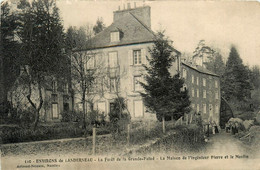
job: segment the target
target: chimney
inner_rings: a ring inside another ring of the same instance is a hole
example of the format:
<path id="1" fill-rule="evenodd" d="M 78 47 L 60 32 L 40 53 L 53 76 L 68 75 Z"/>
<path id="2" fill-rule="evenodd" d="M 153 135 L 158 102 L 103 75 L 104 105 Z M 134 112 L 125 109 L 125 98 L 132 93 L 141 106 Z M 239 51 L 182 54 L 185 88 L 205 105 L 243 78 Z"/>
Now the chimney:
<path id="1" fill-rule="evenodd" d="M 150 6 L 148 6 L 136 7 L 131 9 L 131 6 L 129 2 L 127 5 L 127 9 L 125 9 L 125 4 L 124 6 L 124 10 L 122 10 L 114 11 L 114 20 L 113 20 L 114 22 L 123 17 L 128 13 L 130 13 L 132 14 L 139 20 L 149 28 L 151 28 L 151 10 Z"/>

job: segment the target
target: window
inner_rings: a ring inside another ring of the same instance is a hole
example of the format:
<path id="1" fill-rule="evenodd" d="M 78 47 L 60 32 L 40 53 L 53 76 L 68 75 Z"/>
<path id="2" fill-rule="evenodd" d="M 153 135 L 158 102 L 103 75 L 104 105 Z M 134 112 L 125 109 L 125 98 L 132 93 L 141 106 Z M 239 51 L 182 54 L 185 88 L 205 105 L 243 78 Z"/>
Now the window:
<path id="1" fill-rule="evenodd" d="M 107 114 L 106 113 L 106 103 L 104 102 L 98 102 L 97 105 L 97 110 L 101 113 Z"/>
<path id="2" fill-rule="evenodd" d="M 199 85 L 199 77 L 197 77 L 197 85 Z"/>
<path id="3" fill-rule="evenodd" d="M 213 116 L 213 108 L 212 104 L 209 104 L 209 114 L 212 119 Z"/>
<path id="4" fill-rule="evenodd" d="M 69 103 L 63 103 L 63 110 L 64 112 L 68 112 L 69 110 Z"/>
<path id="5" fill-rule="evenodd" d="M 219 95 L 217 90 L 215 93 L 215 99 L 219 99 Z"/>
<path id="6" fill-rule="evenodd" d="M 206 98 L 206 90 L 203 90 L 203 98 Z"/>
<path id="7" fill-rule="evenodd" d="M 215 113 L 218 114 L 219 112 L 219 108 L 217 104 L 215 106 Z"/>
<path id="8" fill-rule="evenodd" d="M 138 100 L 134 101 L 134 117 L 143 117 L 144 113 L 143 105 L 143 101 L 141 100 Z"/>
<path id="9" fill-rule="evenodd" d="M 117 89 L 116 82 L 116 78 L 110 78 L 110 92 L 116 92 L 116 87 Z"/>
<path id="10" fill-rule="evenodd" d="M 56 81 L 52 81 L 52 90 L 53 92 L 57 92 L 57 82 Z"/>
<path id="11" fill-rule="evenodd" d="M 142 64 L 142 61 L 141 50 L 135 50 L 134 49 L 133 54 L 134 65 L 138 65 Z"/>
<path id="12" fill-rule="evenodd" d="M 143 90 L 142 86 L 141 86 L 140 82 L 143 82 L 143 78 L 140 76 L 135 76 L 134 79 L 134 91 L 139 91 Z"/>
<path id="13" fill-rule="evenodd" d="M 183 69 L 183 78 L 187 79 L 185 78 L 187 78 L 187 73 L 186 69 Z"/>
<path id="14" fill-rule="evenodd" d="M 120 40 L 120 36 L 118 35 L 120 35 L 118 31 L 116 32 L 111 32 L 110 35 L 111 42 L 118 42 Z"/>
<path id="15" fill-rule="evenodd" d="M 117 56 L 117 52 L 110 52 L 109 55 L 109 67 L 117 67 L 118 65 L 118 60 L 117 62 L 118 57 Z"/>
<path id="16" fill-rule="evenodd" d="M 197 112 L 198 114 L 200 110 L 199 105 L 198 103 L 197 105 Z"/>
<path id="17" fill-rule="evenodd" d="M 193 87 L 192 90 L 192 96 L 193 98 L 195 94 L 193 93 L 195 93 Z"/>
<path id="18" fill-rule="evenodd" d="M 199 89 L 197 89 L 197 96 L 199 99 Z"/>
<path id="19" fill-rule="evenodd" d="M 215 87 L 218 88 L 218 82 L 219 81 L 215 80 Z"/>
<path id="20" fill-rule="evenodd" d="M 206 86 L 206 80 L 207 79 L 203 78 L 203 86 Z"/>
<path id="21" fill-rule="evenodd" d="M 93 79 L 95 80 L 89 85 L 88 89 L 87 89 L 89 93 L 95 93 L 93 92 L 97 91 L 98 86 L 97 85 L 98 80 L 97 79 Z"/>
<path id="22" fill-rule="evenodd" d="M 64 87 L 64 93 L 68 94 L 68 83 L 65 83 L 63 89 Z"/>
<path id="23" fill-rule="evenodd" d="M 203 113 L 206 114 L 206 104 L 203 104 Z"/>
<path id="24" fill-rule="evenodd" d="M 58 117 L 58 104 L 57 103 L 53 103 L 52 106 L 52 113 L 53 119 L 57 119 Z"/>
<path id="25" fill-rule="evenodd" d="M 94 69 L 95 67 L 95 56 L 93 55 L 88 55 L 86 59 L 87 63 L 87 69 Z"/>
<path id="26" fill-rule="evenodd" d="M 194 83 L 194 75 L 192 75 L 192 83 Z"/>

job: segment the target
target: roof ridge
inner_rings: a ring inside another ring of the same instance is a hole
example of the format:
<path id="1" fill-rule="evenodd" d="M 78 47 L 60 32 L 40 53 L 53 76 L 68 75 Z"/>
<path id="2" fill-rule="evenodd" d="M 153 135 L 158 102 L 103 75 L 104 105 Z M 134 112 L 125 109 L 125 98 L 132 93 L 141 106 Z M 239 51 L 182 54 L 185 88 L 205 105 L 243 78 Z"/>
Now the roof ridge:
<path id="1" fill-rule="evenodd" d="M 133 14 L 129 11 L 128 13 L 130 14 L 140 23 L 150 32 L 155 36 L 156 36 L 154 32 L 145 24 L 141 21 Z"/>
<path id="2" fill-rule="evenodd" d="M 205 70 L 203 70 L 201 69 L 193 66 L 189 64 L 182 61 L 181 63 L 197 71 L 201 73 L 207 74 L 215 76 L 220 77 L 219 75 L 211 71 L 206 68 L 201 67 Z"/>

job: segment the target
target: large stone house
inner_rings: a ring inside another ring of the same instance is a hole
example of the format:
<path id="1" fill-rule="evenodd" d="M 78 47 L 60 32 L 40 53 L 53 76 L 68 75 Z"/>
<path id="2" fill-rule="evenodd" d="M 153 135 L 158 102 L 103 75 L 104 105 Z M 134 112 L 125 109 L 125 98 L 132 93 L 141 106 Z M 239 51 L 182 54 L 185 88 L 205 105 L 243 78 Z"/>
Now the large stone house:
<path id="1" fill-rule="evenodd" d="M 130 112 L 132 120 L 145 119 L 155 119 L 155 115 L 148 112 L 144 105 L 139 92 L 143 90 L 139 82 L 144 81 L 142 77 L 145 71 L 142 65 L 144 64 L 148 64 L 147 60 L 150 56 L 149 49 L 153 46 L 155 33 L 151 29 L 150 7 L 147 6 L 131 8 L 128 5 L 128 9 L 120 10 L 114 12 L 114 20 L 112 24 L 92 39 L 91 44 L 91 49 L 89 49 L 94 56 L 93 66 L 99 63 L 103 63 L 104 68 L 107 68 L 108 75 L 107 79 L 102 79 L 102 86 L 107 83 L 108 87 L 102 87 L 105 92 L 102 96 L 94 92 L 91 94 L 96 95 L 93 100 L 94 104 L 94 108 L 107 115 L 110 111 L 114 100 L 118 94 L 126 99 L 128 111 Z M 201 112 L 205 122 L 212 120 L 219 124 L 220 91 L 219 93 L 219 77 L 202 67 L 195 67 L 181 62 L 180 53 L 176 51 L 172 54 L 177 57 L 170 70 L 171 74 L 175 74 L 179 71 L 185 79 L 186 88 L 188 88 L 193 110 L 197 112 Z M 82 103 L 75 97 L 75 105 Z M 100 62 L 100 58 L 102 58 L 102 62 Z"/>
<path id="2" fill-rule="evenodd" d="M 110 112 L 114 99 L 119 95 L 127 100 L 127 108 L 131 115 L 132 119 L 148 118 L 154 117 L 154 115 L 147 113 L 140 95 L 139 92 L 143 90 L 138 81 L 142 81 L 142 75 L 144 72 L 143 64 L 147 64 L 147 57 L 149 57 L 148 49 L 153 45 L 155 35 L 151 29 L 150 6 L 145 6 L 143 7 L 138 7 L 133 9 L 129 8 L 124 10 L 119 10 L 114 12 L 114 20 L 112 24 L 94 37 L 91 41 L 91 49 L 91 53 L 95 55 L 92 60 L 94 67 L 102 63 L 108 74 L 98 81 L 102 81 L 100 88 L 104 89 L 104 93 L 101 95 L 95 90 L 91 94 L 93 97 L 94 109 L 98 110 L 106 115 Z M 79 109 L 81 104 L 79 97 L 75 93 L 75 107 Z"/>

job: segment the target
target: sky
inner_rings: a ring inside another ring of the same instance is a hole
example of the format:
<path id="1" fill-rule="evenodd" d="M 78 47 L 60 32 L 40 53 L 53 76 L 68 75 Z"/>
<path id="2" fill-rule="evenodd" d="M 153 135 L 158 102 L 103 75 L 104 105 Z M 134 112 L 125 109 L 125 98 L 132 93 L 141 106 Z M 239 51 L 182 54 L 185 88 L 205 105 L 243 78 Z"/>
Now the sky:
<path id="1" fill-rule="evenodd" d="M 174 47 L 182 53 L 186 53 L 191 55 L 200 40 L 205 40 L 206 44 L 216 49 L 220 50 L 224 58 L 228 57 L 229 52 L 231 45 L 235 45 L 244 63 L 251 66 L 254 65 L 260 65 L 260 3 L 251 1 L 245 2 L 230 2 L 217 1 L 136 1 L 137 7 L 145 5 L 149 5 L 151 8 L 151 18 L 152 30 L 155 31 L 165 29 L 165 33 L 173 42 Z M 134 1 L 95 1 L 73 0 L 58 0 L 57 4 L 60 9 L 60 13 L 64 23 L 65 28 L 72 26 L 77 26 L 77 27 L 88 24 L 94 25 L 98 17 L 102 17 L 106 26 L 109 26 L 113 21 L 113 11 L 118 10 L 118 5 L 122 9 L 129 3 L 131 3 L 131 7 L 134 7 Z"/>

